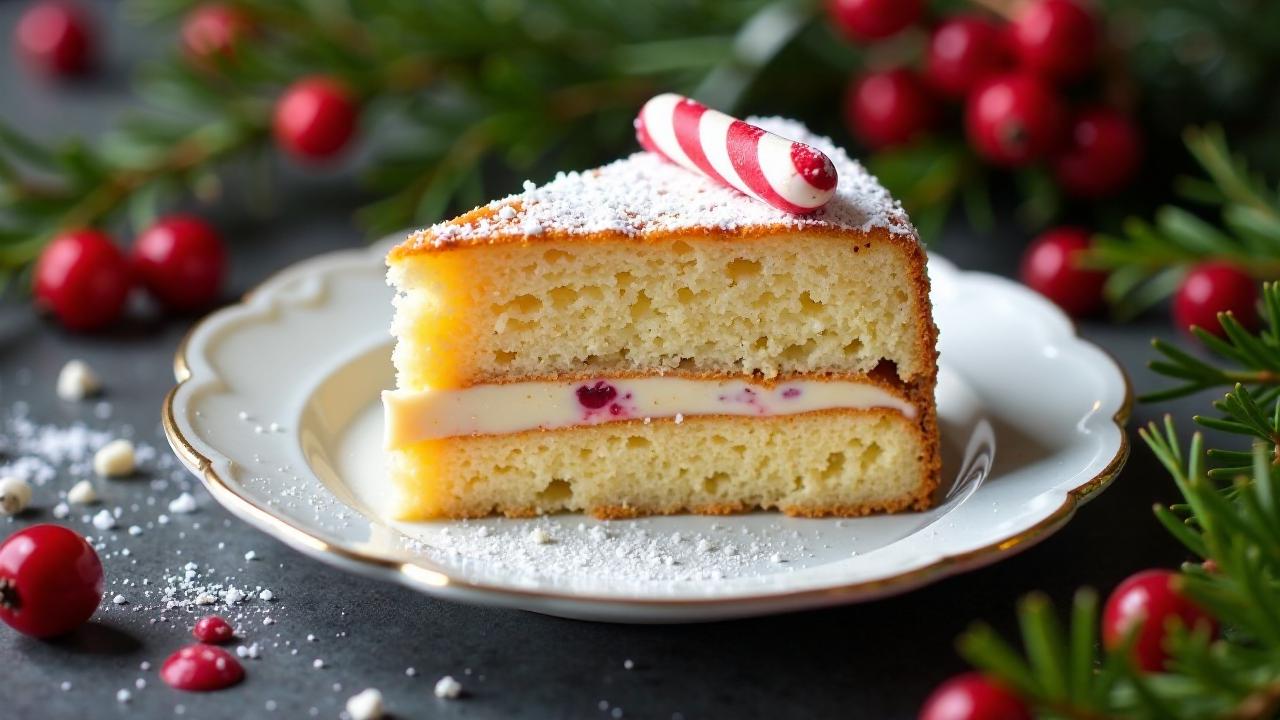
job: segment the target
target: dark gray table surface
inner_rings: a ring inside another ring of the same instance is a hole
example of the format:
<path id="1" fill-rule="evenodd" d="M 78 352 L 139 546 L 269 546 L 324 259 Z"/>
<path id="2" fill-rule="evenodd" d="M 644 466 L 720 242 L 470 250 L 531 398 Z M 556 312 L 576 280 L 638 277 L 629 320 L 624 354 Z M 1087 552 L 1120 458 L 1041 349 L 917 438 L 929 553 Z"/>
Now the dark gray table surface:
<path id="1" fill-rule="evenodd" d="M 41 643 L 0 627 L 0 718 L 169 717 L 217 718 L 338 716 L 347 697 L 366 686 L 379 687 L 397 717 L 552 718 L 631 718 L 910 718 L 932 686 L 966 667 L 953 650 L 954 638 L 975 618 L 1011 633 L 1016 598 L 1039 588 L 1064 604 L 1081 584 L 1107 589 L 1127 574 L 1152 565 L 1173 566 L 1184 556 L 1151 517 L 1151 503 L 1174 496 L 1171 482 L 1134 435 L 1134 454 L 1119 479 L 1058 534 L 1003 562 L 902 596 L 836 609 L 741 621 L 684 626 L 637 626 L 594 624 L 437 601 L 401 587 L 360 579 L 304 557 L 229 516 L 194 481 L 165 472 L 130 480 L 99 483 L 106 507 L 123 506 L 126 515 L 106 543 L 107 598 L 119 591 L 135 600 L 99 612 L 94 622 L 66 639 Z M 131 425 L 139 439 L 168 453 L 159 431 L 159 406 L 172 381 L 172 354 L 190 321 L 145 318 L 103 337 L 71 336 L 36 317 L 24 303 L 0 304 L 0 420 L 13 416 L 17 402 L 28 403 L 31 420 L 64 426 L 77 420 L 118 434 Z M 139 597 L 144 579 L 155 585 L 185 561 L 213 567 L 244 585 L 270 587 L 279 597 L 246 612 L 246 635 L 263 646 L 263 658 L 246 662 L 248 680 L 233 690 L 208 695 L 180 694 L 159 683 L 154 668 L 185 640 L 195 613 L 158 611 Z M 356 201 L 346 176 L 292 178 L 272 219 L 248 219 L 233 211 L 214 216 L 234 248 L 230 299 L 292 261 L 363 241 L 349 218 Z M 7 52 L 0 61 L 0 117 L 41 137 L 98 132 L 130 102 L 123 68 L 150 48 L 136 33 L 111 19 L 108 68 L 96 79 L 64 88 L 49 87 L 22 74 Z M 1167 321 L 1157 318 L 1125 326 L 1086 322 L 1081 331 L 1119 358 L 1141 393 L 1161 383 L 1143 368 L 1152 334 L 1167 334 Z M 1011 274 L 1023 239 L 1014 230 L 980 236 L 959 232 L 946 239 L 941 252 L 963 267 Z M 63 362 L 84 357 L 108 380 L 111 418 L 100 419 L 93 404 L 70 404 L 53 396 L 54 379 Z M 75 481 L 65 473 L 36 491 L 34 511 L 0 523 L 0 536 L 34 522 L 47 522 L 57 494 Z M 1204 406 L 1204 399 L 1135 408 L 1132 429 L 1170 410 L 1183 419 Z M 200 510 L 156 526 L 163 505 L 189 483 Z M 445 673 L 461 679 L 469 696 L 453 702 L 435 699 L 431 685 Z M 0 3 L 0 34 L 7 39 L 22 3 Z M 75 513 L 66 521 L 88 534 L 101 535 Z M 131 538 L 122 527 L 150 523 L 144 535 Z M 116 702 L 119 688 L 134 690 L 130 703 Z M 104 20 L 118 12 L 109 6 L 97 8 Z M 277 622 L 260 625 L 264 612 Z M 252 549 L 261 560 L 242 559 Z"/>

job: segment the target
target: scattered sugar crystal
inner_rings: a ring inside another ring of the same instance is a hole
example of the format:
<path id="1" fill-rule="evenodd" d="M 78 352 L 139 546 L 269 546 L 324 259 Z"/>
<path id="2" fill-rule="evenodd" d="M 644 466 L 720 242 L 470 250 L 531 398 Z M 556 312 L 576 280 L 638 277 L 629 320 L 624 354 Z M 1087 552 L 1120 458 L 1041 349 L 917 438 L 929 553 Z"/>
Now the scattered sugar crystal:
<path id="1" fill-rule="evenodd" d="M 543 527 L 536 527 L 529 533 L 528 538 L 529 541 L 536 544 L 549 544 L 552 540 L 551 535 Z"/>
<path id="2" fill-rule="evenodd" d="M 196 597 L 195 604 L 203 606 L 211 605 L 217 602 L 217 597 L 209 593 L 202 593 Z"/>
<path id="3" fill-rule="evenodd" d="M 194 497 L 188 492 L 183 492 L 176 498 L 168 503 L 168 508 L 171 513 L 178 514 L 189 514 L 193 512 L 197 509 L 197 503 Z"/>
<path id="4" fill-rule="evenodd" d="M 132 698 L 132 693 L 128 689 L 120 688 L 116 694 L 116 699 L 118 703 L 128 703 Z"/>
<path id="5" fill-rule="evenodd" d="M 139 526 L 135 525 L 131 525 L 127 531 L 130 536 L 139 536 L 143 534 L 143 529 Z"/>
<path id="6" fill-rule="evenodd" d="M 500 220 L 512 220 L 517 214 L 513 207 L 509 205 L 504 205 L 498 210 L 497 215 Z"/>
<path id="7" fill-rule="evenodd" d="M 224 596 L 224 601 L 230 605 L 236 604 L 242 601 L 245 596 L 245 592 L 233 587 L 226 590 Z"/>
<path id="8" fill-rule="evenodd" d="M 96 394 L 101 390 L 101 382 L 98 376 L 88 364 L 81 360 L 71 360 L 65 364 L 59 373 L 56 384 L 56 393 L 59 398 L 68 401 L 79 401 Z"/>
<path id="9" fill-rule="evenodd" d="M 252 561 L 257 559 L 257 555 L 255 551 L 251 550 L 244 553 L 244 559 L 247 561 Z"/>
<path id="10" fill-rule="evenodd" d="M 325 666 L 323 659 L 317 658 L 314 659 L 312 664 L 313 668 L 320 669 L 324 668 Z"/>
<path id="11" fill-rule="evenodd" d="M 59 502 L 54 507 L 52 511 L 53 516 L 57 519 L 64 519 L 70 515 L 70 507 L 64 502 Z"/>
<path id="12" fill-rule="evenodd" d="M 463 689 L 461 684 L 451 676 L 447 675 L 439 679 L 434 688 L 434 693 L 436 697 L 446 699 L 457 699 L 462 693 Z"/>
<path id="13" fill-rule="evenodd" d="M 676 413 L 674 420 L 675 424 L 680 424 L 684 421 L 684 417 L 682 413 Z"/>
<path id="14" fill-rule="evenodd" d="M 135 681 L 135 688 L 140 690 L 145 689 L 147 683 L 145 679 L 141 678 L 137 678 Z"/>
<path id="15" fill-rule="evenodd" d="M 98 496 L 93 485 L 88 479 L 81 480 L 71 487 L 67 494 L 67 499 L 70 503 L 83 505 L 97 502 Z"/>
<path id="16" fill-rule="evenodd" d="M 275 433 L 281 432 L 282 428 L 277 422 L 271 422 L 268 427 L 269 431 Z"/>
<path id="17" fill-rule="evenodd" d="M 414 667 L 408 667 L 405 671 L 405 675 L 409 677 L 414 677 L 418 673 Z"/>
<path id="18" fill-rule="evenodd" d="M 124 595 L 120 594 L 116 594 L 112 599 L 113 604 L 120 605 L 126 604 L 127 600 Z"/>
<path id="19" fill-rule="evenodd" d="M 265 617 L 263 620 L 263 624 L 266 625 L 271 625 L 275 623 L 274 619 L 270 617 Z"/>
<path id="20" fill-rule="evenodd" d="M 773 553 L 770 557 L 770 562 L 775 563 L 782 563 L 784 558 L 778 553 Z"/>
<path id="21" fill-rule="evenodd" d="M 99 476 L 116 478 L 130 476 L 136 470 L 135 453 L 135 448 L 132 442 L 127 439 L 118 439 L 106 444 L 95 453 L 93 461 L 93 469 Z"/>
<path id="22" fill-rule="evenodd" d="M 274 593 L 269 589 L 263 589 L 259 594 L 259 598 L 264 601 L 270 601 L 274 599 Z"/>
<path id="23" fill-rule="evenodd" d="M 635 668 L 635 663 L 630 659 L 625 659 L 623 665 L 624 669 L 631 670 Z"/>
<path id="24" fill-rule="evenodd" d="M 106 531 L 116 527 L 116 518 L 109 510 L 103 509 L 93 516 L 92 523 L 96 529 Z"/>
<path id="25" fill-rule="evenodd" d="M 69 681 L 62 681 L 60 685 L 61 690 L 65 691 L 69 691 L 72 687 L 72 683 Z"/>
<path id="26" fill-rule="evenodd" d="M 345 706 L 347 713 L 352 720 L 378 720 L 383 717 L 384 710 L 382 694 L 376 689 L 370 688 L 364 690 L 348 699 Z"/>

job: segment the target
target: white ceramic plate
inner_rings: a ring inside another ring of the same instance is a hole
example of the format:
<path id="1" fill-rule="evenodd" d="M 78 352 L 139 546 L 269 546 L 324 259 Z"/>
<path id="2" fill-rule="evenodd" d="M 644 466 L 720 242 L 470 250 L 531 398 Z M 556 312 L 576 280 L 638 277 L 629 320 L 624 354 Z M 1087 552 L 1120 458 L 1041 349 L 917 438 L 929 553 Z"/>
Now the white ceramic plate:
<path id="1" fill-rule="evenodd" d="M 586 619 L 631 622 L 673 622 L 724 619 L 852 602 L 897 593 L 1001 558 L 1061 528 L 1079 505 L 1114 479 L 1129 451 L 1123 428 L 1131 404 L 1127 377 L 1106 354 L 1077 336 L 1070 321 L 1050 303 L 1015 283 L 987 274 L 960 272 L 943 259 L 931 258 L 930 273 L 942 348 L 938 402 L 944 449 L 944 483 L 938 507 L 929 512 L 846 520 L 793 519 L 767 512 L 724 518 L 685 516 L 602 522 L 576 516 L 405 524 L 384 519 L 379 391 L 394 384 L 388 330 L 391 308 L 380 247 L 332 254 L 297 264 L 269 280 L 239 304 L 216 313 L 195 327 L 178 352 L 175 369 L 179 382 L 167 399 L 163 423 L 175 451 L 223 505 L 250 523 L 309 555 L 356 573 L 400 582 L 434 596 Z M 538 544 L 529 537 L 537 527 L 552 541 Z"/>

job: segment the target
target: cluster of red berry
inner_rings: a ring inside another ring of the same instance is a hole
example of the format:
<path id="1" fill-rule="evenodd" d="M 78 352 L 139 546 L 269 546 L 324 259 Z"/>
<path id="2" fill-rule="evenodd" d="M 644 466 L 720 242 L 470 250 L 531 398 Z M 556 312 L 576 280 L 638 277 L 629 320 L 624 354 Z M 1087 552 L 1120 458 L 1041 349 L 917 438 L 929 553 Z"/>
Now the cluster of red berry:
<path id="1" fill-rule="evenodd" d="M 197 217 L 181 215 L 164 218 L 138 236 L 130 258 L 120 251 L 105 232 L 89 228 L 73 228 L 56 236 L 44 250 L 35 268 L 35 299 L 71 330 L 99 330 L 120 318 L 133 285 L 140 283 L 167 308 L 181 313 L 204 309 L 217 300 L 225 273 L 226 254 L 222 241 L 211 226 Z M 304 77 L 290 86 L 277 99 L 272 118 L 277 145 L 298 160 L 310 162 L 328 160 L 346 148 L 355 134 L 359 105 L 346 85 L 331 77 Z M 57 0 L 44 0 L 27 9 L 16 27 L 15 46 L 32 68 L 47 76 L 64 77 L 86 73 L 93 65 L 95 42 L 88 16 L 75 5 Z M 233 4 L 209 3 L 196 6 L 183 21 L 180 34 L 185 54 L 195 66 L 216 73 L 222 63 L 234 62 L 236 47 L 254 32 L 253 20 Z"/>
<path id="2" fill-rule="evenodd" d="M 102 599 L 104 575 L 100 558 L 84 537 L 67 527 L 51 524 L 38 524 L 16 532 L 0 544 L 0 619 L 21 633 L 40 638 L 51 638 L 67 634 L 84 624 L 93 615 Z M 191 632 L 200 644 L 190 645 L 172 653 L 161 669 L 162 680 L 178 689 L 196 691 L 216 690 L 238 683 L 245 674 L 235 657 L 223 650 L 209 645 L 227 642 L 235 636 L 234 628 L 223 618 L 211 615 L 199 620 Z"/>
<path id="3" fill-rule="evenodd" d="M 355 134 L 359 109 L 356 97 L 346 85 L 333 77 L 318 76 L 301 79 L 288 87 L 278 98 L 274 107 L 274 130 L 278 146 L 302 161 L 326 160 L 335 156 L 347 146 Z M 64 77 L 84 74 L 93 67 L 95 42 L 89 17 L 75 5 L 63 0 L 41 0 L 25 12 L 15 30 L 15 47 L 33 69 L 47 76 Z M 182 46 L 191 63 L 210 72 L 216 72 L 220 64 L 234 62 L 237 47 L 255 32 L 255 21 L 239 7 L 229 4 L 211 2 L 198 5 L 184 18 L 180 31 Z"/>
<path id="4" fill-rule="evenodd" d="M 79 229 L 58 234 L 43 250 L 35 266 L 34 287 L 36 304 L 57 318 L 65 328 L 76 331 L 94 331 L 108 326 L 120 319 L 134 284 L 139 284 L 170 311 L 185 313 L 206 309 L 218 299 L 226 271 L 226 253 L 222 240 L 213 228 L 202 219 L 187 215 L 172 215 L 159 220 L 139 235 L 128 255 L 121 251 L 107 233 L 93 229 Z"/>
<path id="5" fill-rule="evenodd" d="M 1103 288 L 1108 276 L 1103 272 L 1082 267 L 1079 259 L 1090 248 L 1091 238 L 1087 231 L 1074 227 L 1060 227 L 1041 233 L 1028 248 L 1022 260 L 1020 275 L 1023 282 L 1054 302 L 1074 318 L 1095 314 L 1104 307 Z M 1231 313 L 1245 328 L 1254 329 L 1261 323 L 1258 308 L 1260 294 L 1257 282 L 1239 267 L 1224 262 L 1205 262 L 1192 267 L 1184 277 L 1174 296 L 1173 313 L 1177 326 L 1183 330 L 1199 327 L 1220 336 L 1224 333 L 1217 318 L 1220 313 Z"/>
<path id="6" fill-rule="evenodd" d="M 1121 110 L 1104 105 L 1069 106 L 1062 90 L 1082 82 L 1095 68 L 1102 43 L 1097 19 L 1077 0 L 1033 0 L 1022 5 L 1007 22 L 995 17 L 965 15 L 943 18 L 931 27 L 920 69 L 901 67 L 868 72 L 852 80 L 844 103 L 849 129 L 870 148 L 881 149 L 907 144 L 937 129 L 947 103 L 961 103 L 966 134 L 972 150 L 987 162 L 999 167 L 1021 167 L 1045 161 L 1062 190 L 1075 197 L 1094 198 L 1112 195 L 1133 179 L 1141 157 L 1141 134 L 1131 118 Z M 922 21 L 922 0 L 828 0 L 829 16 L 846 37 L 862 42 L 884 40 Z"/>
<path id="7" fill-rule="evenodd" d="M 1102 619 L 1102 640 L 1105 647 L 1115 649 L 1131 641 L 1132 662 L 1143 672 L 1159 673 L 1165 670 L 1169 659 L 1165 642 L 1174 623 L 1180 624 L 1183 628 L 1207 631 L 1211 637 L 1217 636 L 1217 621 L 1178 592 L 1177 574 L 1166 570 L 1153 569 L 1136 573 L 1119 584 L 1106 601 Z M 1026 702 L 1010 689 L 980 673 L 972 672 L 954 677 L 940 685 L 925 702 L 920 713 L 920 720 L 1031 720 L 1032 714 Z"/>

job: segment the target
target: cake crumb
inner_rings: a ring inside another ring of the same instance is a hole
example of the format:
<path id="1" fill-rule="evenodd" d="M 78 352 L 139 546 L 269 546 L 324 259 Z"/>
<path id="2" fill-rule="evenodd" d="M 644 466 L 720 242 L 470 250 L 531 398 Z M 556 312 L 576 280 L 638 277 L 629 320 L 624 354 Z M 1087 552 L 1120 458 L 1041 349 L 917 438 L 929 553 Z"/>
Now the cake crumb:
<path id="1" fill-rule="evenodd" d="M 434 693 L 436 697 L 444 699 L 456 699 L 460 697 L 463 691 L 462 685 L 450 675 L 446 675 L 437 682 L 434 688 Z"/>

